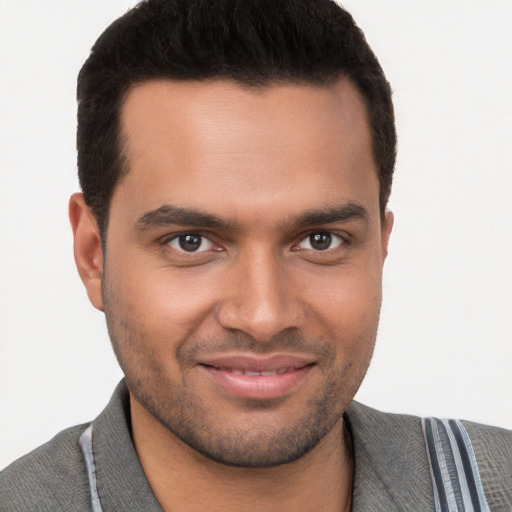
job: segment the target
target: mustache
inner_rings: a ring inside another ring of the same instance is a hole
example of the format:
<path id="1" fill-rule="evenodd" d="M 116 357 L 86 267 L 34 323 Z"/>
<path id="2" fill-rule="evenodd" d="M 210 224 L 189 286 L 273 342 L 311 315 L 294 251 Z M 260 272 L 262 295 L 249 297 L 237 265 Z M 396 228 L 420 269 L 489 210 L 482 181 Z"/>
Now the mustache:
<path id="1" fill-rule="evenodd" d="M 231 332 L 221 339 L 201 339 L 191 340 L 177 348 L 177 361 L 184 363 L 194 361 L 199 358 L 201 354 L 210 353 L 220 354 L 234 352 L 241 352 L 262 355 L 281 352 L 306 353 L 324 359 L 331 359 L 335 357 L 334 347 L 324 339 L 319 338 L 311 340 L 296 332 L 283 332 L 275 335 L 267 341 L 260 341 L 245 332 Z"/>

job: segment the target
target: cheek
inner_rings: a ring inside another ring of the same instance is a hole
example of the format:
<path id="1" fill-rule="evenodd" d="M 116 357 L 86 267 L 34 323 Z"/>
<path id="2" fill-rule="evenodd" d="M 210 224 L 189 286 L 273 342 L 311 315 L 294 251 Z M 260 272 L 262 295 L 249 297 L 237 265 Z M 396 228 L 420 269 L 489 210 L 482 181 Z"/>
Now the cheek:
<path id="1" fill-rule="evenodd" d="M 136 270 L 132 264 L 129 270 L 123 270 L 119 264 L 115 272 L 108 275 L 109 286 L 117 299 L 117 307 L 132 325 L 138 326 L 147 336 L 151 336 L 151 343 L 156 344 L 163 343 L 168 345 L 171 340 L 175 344 L 180 343 L 183 338 L 192 334 L 207 319 L 215 301 L 214 293 L 215 287 L 210 285 L 204 277 L 194 276 L 192 272 L 177 272 L 165 267 L 152 268 L 148 265 L 138 265 Z"/>
<path id="2" fill-rule="evenodd" d="M 317 293 L 318 299 L 315 308 L 316 315 L 325 335 L 336 343 L 336 350 L 339 364 L 351 364 L 356 368 L 366 368 L 372 355 L 377 331 L 381 302 L 381 273 L 376 269 L 370 272 L 367 267 L 350 271 L 341 269 L 326 282 L 321 293 Z"/>
<path id="3" fill-rule="evenodd" d="M 352 327 L 356 330 L 364 331 L 364 325 L 373 326 L 378 319 L 380 308 L 382 291 L 381 272 L 377 267 L 355 266 L 344 268 L 334 269 L 330 275 L 326 275 L 322 282 L 318 282 L 313 294 L 316 295 L 316 308 L 320 315 L 325 317 L 329 324 L 336 326 L 342 330 Z"/>

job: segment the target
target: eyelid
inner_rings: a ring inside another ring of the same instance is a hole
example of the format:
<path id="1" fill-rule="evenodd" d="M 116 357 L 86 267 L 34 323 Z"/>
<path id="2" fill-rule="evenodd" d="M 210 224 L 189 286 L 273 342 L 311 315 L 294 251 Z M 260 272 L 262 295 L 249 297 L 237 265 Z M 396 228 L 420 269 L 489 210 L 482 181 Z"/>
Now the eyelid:
<path id="1" fill-rule="evenodd" d="M 213 241 L 211 235 L 207 233 L 201 231 L 191 230 L 184 230 L 179 232 L 167 235 L 161 238 L 160 241 L 161 246 L 170 248 L 178 253 L 186 255 L 190 255 L 199 254 L 212 251 L 211 247 L 205 249 L 201 249 L 194 251 L 187 251 L 179 247 L 175 247 L 171 245 L 171 242 L 176 241 L 182 236 L 191 235 L 200 237 L 214 247 L 213 251 L 219 251 L 223 250 L 220 246 Z"/>
<path id="2" fill-rule="evenodd" d="M 321 253 L 326 253 L 337 249 L 349 243 L 350 239 L 349 235 L 345 233 L 340 233 L 339 231 L 330 229 L 314 229 L 300 235 L 300 237 L 297 242 L 293 245 L 292 250 L 306 250 L 313 251 Z M 308 240 L 312 236 L 316 234 L 325 234 L 325 233 L 329 234 L 334 238 L 338 238 L 340 242 L 334 247 L 330 247 L 323 250 L 311 248 L 303 248 L 299 247 L 300 244 Z"/>

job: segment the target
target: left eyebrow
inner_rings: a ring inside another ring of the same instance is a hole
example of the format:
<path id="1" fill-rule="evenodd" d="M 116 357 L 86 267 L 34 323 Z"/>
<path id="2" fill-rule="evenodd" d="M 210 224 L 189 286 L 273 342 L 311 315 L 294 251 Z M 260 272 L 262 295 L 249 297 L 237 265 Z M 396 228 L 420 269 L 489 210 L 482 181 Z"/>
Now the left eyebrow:
<path id="1" fill-rule="evenodd" d="M 361 220 L 367 223 L 369 219 L 368 211 L 360 204 L 352 202 L 348 202 L 345 204 L 340 206 L 321 209 L 308 210 L 304 212 L 298 217 L 294 219 L 291 223 L 293 227 L 298 228 L 309 226 L 319 225 L 346 221 Z"/>

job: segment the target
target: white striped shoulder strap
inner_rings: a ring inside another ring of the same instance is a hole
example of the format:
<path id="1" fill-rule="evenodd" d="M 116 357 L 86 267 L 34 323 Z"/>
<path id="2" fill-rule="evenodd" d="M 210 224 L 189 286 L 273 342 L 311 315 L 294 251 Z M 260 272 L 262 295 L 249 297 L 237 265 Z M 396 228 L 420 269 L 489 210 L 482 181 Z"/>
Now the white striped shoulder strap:
<path id="1" fill-rule="evenodd" d="M 432 479 L 436 512 L 491 512 L 489 507 L 483 489 L 476 459 L 470 438 L 463 424 L 457 420 L 443 420 L 435 418 L 423 418 L 422 424 L 428 460 Z"/>

